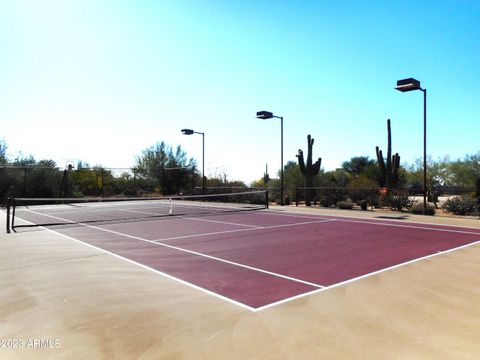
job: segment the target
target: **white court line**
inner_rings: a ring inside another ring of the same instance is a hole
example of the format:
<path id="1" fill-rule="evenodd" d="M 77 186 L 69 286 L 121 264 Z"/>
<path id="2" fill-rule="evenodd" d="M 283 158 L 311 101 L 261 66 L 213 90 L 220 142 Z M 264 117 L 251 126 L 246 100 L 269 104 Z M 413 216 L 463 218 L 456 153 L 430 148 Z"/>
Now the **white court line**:
<path id="1" fill-rule="evenodd" d="M 98 230 L 106 232 L 133 239 L 142 241 L 159 246 L 165 247 L 179 251 L 203 257 L 225 263 L 239 267 L 263 273 L 273 276 L 296 282 L 315 287 L 319 288 L 323 288 L 323 286 L 319 284 L 313 283 L 299 279 L 261 269 L 235 262 L 213 256 L 194 251 L 155 241 L 142 238 L 137 236 L 131 235 L 126 234 L 112 230 L 102 228 L 88 224 L 82 223 L 75 223 L 77 224 Z M 50 215 L 45 215 L 58 220 L 71 221 L 64 219 L 60 218 Z M 243 230 L 258 230 L 249 228 L 247 229 L 240 229 Z"/>
<path id="2" fill-rule="evenodd" d="M 250 228 L 242 229 L 237 229 L 220 231 L 207 233 L 195 234 L 186 235 L 156 239 L 151 241 L 158 242 L 158 243 L 171 240 L 182 239 L 200 237 L 212 235 L 217 235 L 241 232 L 260 230 L 267 230 L 271 229 L 288 227 L 292 227 L 300 225 L 314 224 L 335 221 L 334 219 L 324 219 L 320 220 L 298 223 L 288 224 L 275 225 L 259 227 Z"/>
<path id="3" fill-rule="evenodd" d="M 159 243 L 160 243 L 171 240 L 184 239 L 201 237 L 213 235 L 218 235 L 234 233 L 241 232 L 251 231 L 265 229 L 263 228 L 244 228 L 246 229 L 241 229 L 225 230 L 213 232 L 196 234 L 185 235 L 163 238 L 152 240 L 152 242 Z"/>
<path id="4" fill-rule="evenodd" d="M 38 212 L 34 210 L 28 209 L 21 209 L 21 211 L 28 212 L 35 212 L 35 213 L 47 216 L 77 214 L 103 213 L 107 210 L 112 210 L 116 211 L 120 213 L 137 213 L 149 215 L 153 217 L 157 216 L 159 217 L 168 215 L 168 212 L 160 213 L 152 211 L 140 210 L 121 208 L 117 208 L 113 206 L 111 207 L 107 207 L 103 208 L 99 207 L 94 207 L 90 208 L 86 207 L 79 207 L 79 209 L 66 211 L 54 211 L 47 213 Z"/>
<path id="5" fill-rule="evenodd" d="M 207 222 L 218 223 L 227 225 L 231 225 L 247 227 L 256 228 L 263 228 L 260 226 L 246 224 L 242 224 L 236 223 L 210 219 L 202 218 L 187 217 L 181 216 L 181 218 L 189 220 L 200 221 Z M 221 215 L 223 214 L 218 214 Z"/>
<path id="6" fill-rule="evenodd" d="M 301 214 L 303 213 L 297 214 L 285 213 L 281 212 L 278 210 L 272 210 L 268 210 L 261 213 L 264 214 L 271 216 L 276 216 L 281 217 L 281 216 L 297 218 L 309 219 L 328 218 L 334 220 L 336 216 L 327 215 L 321 214 L 312 214 L 314 215 L 306 214 Z"/>
<path id="7" fill-rule="evenodd" d="M 476 235 L 480 235 L 480 232 L 467 231 L 448 229 L 438 228 L 434 227 L 418 226 L 409 225 L 405 223 L 401 224 L 393 224 L 378 222 L 373 222 L 362 220 L 355 220 L 339 219 L 336 221 L 343 222 L 348 222 L 355 223 L 368 224 L 380 226 L 385 226 L 398 227 L 415 229 L 435 231 L 442 232 L 447 232 L 465 234 Z M 413 223 L 416 224 L 423 225 L 420 223 Z M 442 225 L 445 226 L 447 225 Z"/>

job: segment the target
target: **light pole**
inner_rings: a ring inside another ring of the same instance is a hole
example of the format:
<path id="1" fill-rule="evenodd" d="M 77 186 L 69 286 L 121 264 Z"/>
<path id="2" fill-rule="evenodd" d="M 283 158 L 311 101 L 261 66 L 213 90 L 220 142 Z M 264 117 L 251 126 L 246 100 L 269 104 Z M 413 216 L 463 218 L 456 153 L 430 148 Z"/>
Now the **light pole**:
<path id="1" fill-rule="evenodd" d="M 426 134 L 427 129 L 426 125 L 427 121 L 427 90 L 422 88 L 419 81 L 413 78 L 408 78 L 406 79 L 398 80 L 396 90 L 403 92 L 407 92 L 411 91 L 418 90 L 422 91 L 424 96 L 424 142 L 423 165 L 423 214 L 426 215 L 427 203 L 427 167 Z"/>
<path id="2" fill-rule="evenodd" d="M 201 134 L 202 136 L 202 194 L 205 194 L 205 173 L 204 169 L 205 163 L 205 134 L 202 132 L 197 132 L 191 129 L 182 129 L 181 131 L 183 135 Z"/>
<path id="3" fill-rule="evenodd" d="M 281 120 L 281 192 L 280 190 L 281 194 L 280 193 L 281 199 L 281 204 L 283 207 L 284 203 L 284 182 L 283 155 L 283 117 L 281 116 L 275 116 L 272 112 L 264 111 L 260 111 L 256 113 L 256 117 L 260 119 L 266 119 L 277 118 Z"/>

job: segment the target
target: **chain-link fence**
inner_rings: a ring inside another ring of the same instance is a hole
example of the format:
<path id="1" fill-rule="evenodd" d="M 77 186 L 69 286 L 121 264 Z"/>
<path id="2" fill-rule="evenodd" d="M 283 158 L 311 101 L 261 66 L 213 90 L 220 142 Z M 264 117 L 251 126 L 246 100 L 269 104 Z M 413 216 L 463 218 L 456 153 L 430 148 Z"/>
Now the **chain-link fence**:
<path id="1" fill-rule="evenodd" d="M 424 196 L 422 188 L 398 188 L 394 189 L 376 188 L 313 187 L 311 188 L 299 187 L 295 189 L 295 206 L 307 206 L 306 198 L 310 199 L 310 206 L 331 208 L 369 210 L 380 209 L 414 213 L 431 215 L 440 213 L 444 215 L 457 215 L 480 216 L 480 189 L 456 187 L 452 186 L 441 186 L 434 189 L 428 189 L 426 195 L 427 205 L 425 210 L 423 200 Z"/>
<path id="2" fill-rule="evenodd" d="M 62 169 L 54 167 L 26 166 L 1 166 L 0 171 L 0 200 L 3 205 L 8 197 L 48 198 L 65 197 L 98 197 L 165 195 L 166 189 L 172 193 L 179 193 L 192 194 L 199 180 L 196 173 L 190 169 L 182 168 L 162 169 L 161 173 L 152 176 L 141 169 L 131 168 L 106 168 L 102 167 L 71 169 Z"/>

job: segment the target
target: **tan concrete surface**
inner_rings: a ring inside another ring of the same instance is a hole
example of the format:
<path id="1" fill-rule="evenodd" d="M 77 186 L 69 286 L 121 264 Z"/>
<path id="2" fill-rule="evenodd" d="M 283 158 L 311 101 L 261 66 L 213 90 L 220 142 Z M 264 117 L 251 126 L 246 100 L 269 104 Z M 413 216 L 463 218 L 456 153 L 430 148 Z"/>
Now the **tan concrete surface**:
<path id="1" fill-rule="evenodd" d="M 480 246 L 476 245 L 407 265 L 255 313 L 98 250 L 50 232 L 38 230 L 8 235 L 1 231 L 0 239 L 0 359 L 478 359 L 480 351 Z M 408 221 L 444 222 L 480 228 L 480 220 L 441 219 L 409 216 Z M 380 214 L 369 212 L 339 211 L 336 215 L 373 217 Z M 289 208 L 287 210 L 320 213 L 318 209 L 313 210 Z M 4 225 L 4 214 L 0 213 L 0 222 Z"/>

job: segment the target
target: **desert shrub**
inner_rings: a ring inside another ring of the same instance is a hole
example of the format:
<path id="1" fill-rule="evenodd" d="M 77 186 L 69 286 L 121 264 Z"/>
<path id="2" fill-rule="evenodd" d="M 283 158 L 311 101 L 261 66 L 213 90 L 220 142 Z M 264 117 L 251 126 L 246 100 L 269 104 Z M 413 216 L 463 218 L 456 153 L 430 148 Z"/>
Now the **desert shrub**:
<path id="1" fill-rule="evenodd" d="M 344 200 L 346 201 L 339 201 L 336 203 L 336 207 L 340 209 L 353 209 L 353 204 L 354 203 L 348 200 Z"/>
<path id="2" fill-rule="evenodd" d="M 367 200 L 361 200 L 360 205 L 361 209 L 365 211 L 368 210 L 368 204 Z"/>
<path id="3" fill-rule="evenodd" d="M 349 200 L 347 198 L 347 191 L 344 189 L 335 189 L 331 195 L 333 199 L 334 203 L 341 201 Z"/>
<path id="4" fill-rule="evenodd" d="M 424 211 L 423 204 L 424 203 L 417 203 L 411 208 L 411 212 L 414 214 L 423 214 L 423 209 Z M 429 204 L 427 204 L 425 215 L 429 215 L 431 216 L 435 215 L 435 208 L 433 205 Z"/>
<path id="5" fill-rule="evenodd" d="M 461 196 L 456 196 L 447 200 L 443 206 L 444 210 L 455 215 L 467 215 L 474 214 L 478 211 L 478 207 L 476 201 L 473 197 L 466 195 Z"/>
<path id="6" fill-rule="evenodd" d="M 408 194 L 398 193 L 392 193 L 387 196 L 386 197 L 384 201 L 386 206 L 390 207 L 391 210 L 398 211 L 410 211 L 412 207 L 416 204 L 416 201 L 408 196 Z"/>
<path id="7" fill-rule="evenodd" d="M 333 198 L 332 198 L 329 196 L 322 196 L 319 201 L 320 205 L 324 207 L 330 207 L 334 205 L 334 203 Z"/>
<path id="8" fill-rule="evenodd" d="M 326 192 L 319 195 L 319 202 L 321 206 L 326 207 L 332 207 L 335 203 L 335 199 L 332 193 Z"/>

